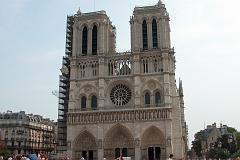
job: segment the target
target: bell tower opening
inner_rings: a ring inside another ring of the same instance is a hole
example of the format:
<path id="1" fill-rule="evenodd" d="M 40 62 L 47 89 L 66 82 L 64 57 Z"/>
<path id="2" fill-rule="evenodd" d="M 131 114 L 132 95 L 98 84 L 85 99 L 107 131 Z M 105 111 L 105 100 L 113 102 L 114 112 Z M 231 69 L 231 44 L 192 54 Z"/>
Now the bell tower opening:
<path id="1" fill-rule="evenodd" d="M 97 48 L 98 42 L 97 44 L 98 37 L 97 33 L 98 33 L 97 27 L 95 24 L 92 30 L 92 55 L 97 55 Z"/>
<path id="2" fill-rule="evenodd" d="M 85 56 L 87 55 L 88 41 L 88 31 L 87 27 L 84 27 L 82 33 L 82 55 Z"/>

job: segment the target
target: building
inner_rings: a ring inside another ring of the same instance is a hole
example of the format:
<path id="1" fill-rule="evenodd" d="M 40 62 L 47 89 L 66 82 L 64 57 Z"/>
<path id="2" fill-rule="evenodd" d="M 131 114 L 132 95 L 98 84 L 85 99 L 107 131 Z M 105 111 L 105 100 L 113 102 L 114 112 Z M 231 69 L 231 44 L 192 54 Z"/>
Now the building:
<path id="1" fill-rule="evenodd" d="M 0 128 L 2 131 L 2 136 L 5 142 L 5 144 L 8 150 L 15 154 L 27 154 L 31 152 L 44 153 L 48 153 L 54 150 L 54 143 L 56 143 L 54 129 L 54 122 L 49 119 L 46 119 L 39 115 L 27 114 L 23 111 L 17 112 L 15 113 L 11 111 L 7 111 L 6 113 L 0 113 Z"/>
<path id="2" fill-rule="evenodd" d="M 60 77 L 60 83 L 58 131 L 58 139 L 59 151 L 66 150 L 68 155 L 74 159 L 79 159 L 83 157 L 88 160 L 95 160 L 104 158 L 109 159 L 117 158 L 121 155 L 130 157 L 134 160 L 141 160 L 145 159 L 152 160 L 166 159 L 170 154 L 174 154 L 174 158 L 184 158 L 186 154 L 187 142 L 187 128 L 184 116 L 184 106 L 182 81 L 177 88 L 175 73 L 175 52 L 171 45 L 170 36 L 169 15 L 163 3 L 160 0 L 156 5 L 134 8 L 133 15 L 130 20 L 131 32 L 131 51 L 119 53 L 115 49 L 116 28 L 110 20 L 105 11 L 101 11 L 86 13 L 82 13 L 79 10 L 75 15 L 67 17 L 66 49 L 66 53 L 63 59 L 62 75 Z"/>
<path id="3" fill-rule="evenodd" d="M 0 150 L 5 148 L 5 143 L 2 135 L 3 135 L 1 128 L 0 131 Z"/>
<path id="4" fill-rule="evenodd" d="M 229 144 L 233 142 L 236 142 L 236 136 L 234 132 L 229 132 L 229 127 L 226 125 L 224 125 L 220 124 L 220 127 L 217 127 L 216 123 L 211 124 L 213 125 L 207 125 L 207 128 L 195 134 L 195 139 L 196 139 L 200 140 L 201 146 L 201 150 L 202 156 L 206 157 L 207 153 L 213 148 L 216 147 L 216 143 L 218 148 L 219 147 L 222 145 L 220 139 L 224 136 L 226 136 L 227 142 Z"/>

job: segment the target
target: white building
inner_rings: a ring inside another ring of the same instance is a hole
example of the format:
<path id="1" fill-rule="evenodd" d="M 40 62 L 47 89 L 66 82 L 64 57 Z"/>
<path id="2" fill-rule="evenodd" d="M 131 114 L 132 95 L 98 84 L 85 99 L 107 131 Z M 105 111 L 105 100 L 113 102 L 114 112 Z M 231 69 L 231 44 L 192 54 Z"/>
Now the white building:
<path id="1" fill-rule="evenodd" d="M 27 114 L 23 111 L 17 112 L 8 111 L 6 112 L 0 113 L 0 129 L 2 132 L 2 136 L 8 150 L 12 151 L 12 153 L 17 154 L 27 154 L 31 152 L 44 153 L 48 153 L 54 150 L 55 150 L 55 142 L 56 144 L 55 137 L 55 127 L 54 122 L 39 115 Z"/>

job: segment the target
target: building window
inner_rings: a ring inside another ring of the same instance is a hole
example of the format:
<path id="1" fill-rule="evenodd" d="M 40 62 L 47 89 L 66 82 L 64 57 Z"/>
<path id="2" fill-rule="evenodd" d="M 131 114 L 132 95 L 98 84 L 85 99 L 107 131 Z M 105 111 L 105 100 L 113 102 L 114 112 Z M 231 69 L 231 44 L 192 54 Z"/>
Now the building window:
<path id="1" fill-rule="evenodd" d="M 150 93 L 148 92 L 146 93 L 145 94 L 144 98 L 145 102 L 145 105 L 150 105 Z"/>
<path id="2" fill-rule="evenodd" d="M 126 105 L 131 99 L 131 94 L 132 94 L 131 90 L 127 85 L 123 84 L 119 84 L 115 86 L 114 86 L 111 91 L 110 94 L 110 98 L 111 100 L 115 105 L 122 106 Z"/>
<path id="3" fill-rule="evenodd" d="M 150 60 L 146 59 L 144 60 L 143 61 L 143 71 L 144 73 L 148 73 L 148 65 L 149 67 L 148 62 Z"/>
<path id="4" fill-rule="evenodd" d="M 97 98 L 94 94 L 91 98 L 91 108 L 93 109 L 97 109 Z"/>
<path id="5" fill-rule="evenodd" d="M 97 34 L 98 30 L 97 32 L 97 27 L 96 24 L 93 28 L 92 33 L 92 55 L 97 55 Z"/>
<path id="6" fill-rule="evenodd" d="M 97 64 L 95 63 L 96 64 L 92 64 L 92 75 L 93 77 L 97 76 Z"/>
<path id="7" fill-rule="evenodd" d="M 81 107 L 82 109 L 86 109 L 86 98 L 87 97 L 83 96 L 81 98 Z"/>
<path id="8" fill-rule="evenodd" d="M 152 24 L 152 34 L 153 48 L 158 48 L 158 38 L 157 27 L 157 23 L 155 19 L 153 19 Z"/>
<path id="9" fill-rule="evenodd" d="M 148 41 L 147 28 L 147 24 L 145 19 L 142 24 L 142 34 L 143 46 L 143 50 L 147 50 L 148 48 Z"/>
<path id="10" fill-rule="evenodd" d="M 88 32 L 87 27 L 85 27 L 83 28 L 82 37 L 82 55 L 85 56 L 87 55 L 87 51 L 88 37 Z"/>
<path id="11" fill-rule="evenodd" d="M 160 92 L 156 92 L 155 95 L 155 103 L 156 105 L 160 105 L 161 103 L 161 97 Z"/>

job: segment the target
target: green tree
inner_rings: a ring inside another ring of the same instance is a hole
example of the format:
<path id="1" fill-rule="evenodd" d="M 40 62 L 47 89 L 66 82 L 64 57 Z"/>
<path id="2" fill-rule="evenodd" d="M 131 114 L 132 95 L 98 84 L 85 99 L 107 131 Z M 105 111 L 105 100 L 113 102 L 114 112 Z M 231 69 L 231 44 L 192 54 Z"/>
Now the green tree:
<path id="1" fill-rule="evenodd" d="M 202 152 L 201 154 L 202 149 L 201 140 L 197 139 L 193 141 L 192 142 L 192 147 L 194 151 L 198 157 L 202 157 Z"/>
<path id="2" fill-rule="evenodd" d="M 0 155 L 4 157 L 4 159 L 10 156 L 11 154 L 11 152 L 9 150 L 5 149 L 0 149 Z"/>
<path id="3" fill-rule="evenodd" d="M 240 132 L 237 132 L 236 134 L 237 148 L 239 151 L 240 149 Z"/>
<path id="4" fill-rule="evenodd" d="M 228 132 L 232 133 L 236 133 L 238 131 L 236 129 L 232 127 L 229 127 L 227 128 Z"/>

